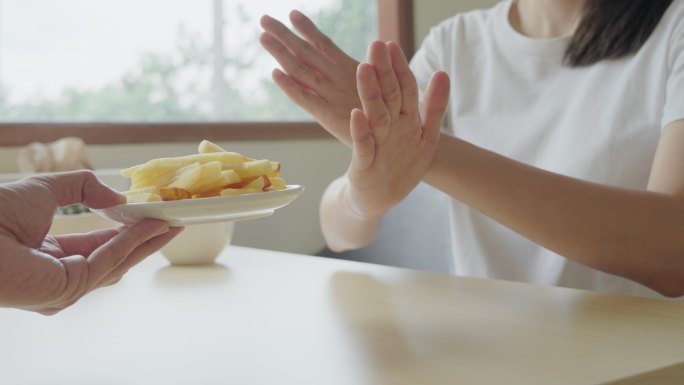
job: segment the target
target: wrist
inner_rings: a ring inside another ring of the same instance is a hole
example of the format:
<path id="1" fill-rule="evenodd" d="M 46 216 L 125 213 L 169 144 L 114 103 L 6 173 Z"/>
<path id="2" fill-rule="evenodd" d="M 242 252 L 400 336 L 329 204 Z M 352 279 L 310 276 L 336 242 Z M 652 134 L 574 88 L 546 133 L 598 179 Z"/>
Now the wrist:
<path id="1" fill-rule="evenodd" d="M 444 191 L 444 185 L 446 182 L 456 180 L 459 174 L 457 168 L 461 161 L 462 155 L 466 150 L 464 141 L 447 133 L 440 133 L 440 139 L 430 165 L 423 178 L 423 181 L 439 189 Z"/>
<path id="2" fill-rule="evenodd" d="M 379 220 L 382 215 L 372 216 L 368 215 L 358 208 L 359 207 L 355 204 L 349 188 L 349 181 L 345 180 L 339 191 L 338 196 L 338 204 L 342 212 L 349 218 L 359 222 L 373 222 Z"/>

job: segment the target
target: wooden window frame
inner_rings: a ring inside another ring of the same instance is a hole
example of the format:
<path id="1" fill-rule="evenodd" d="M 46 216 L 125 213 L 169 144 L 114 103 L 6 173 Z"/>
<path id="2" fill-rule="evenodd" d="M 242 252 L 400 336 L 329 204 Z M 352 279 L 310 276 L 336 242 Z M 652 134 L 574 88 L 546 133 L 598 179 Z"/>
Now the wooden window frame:
<path id="1" fill-rule="evenodd" d="M 316 123 L 308 122 L 228 122 L 208 123 L 204 122 L 144 123 L 0 123 L 0 146 L 21 146 L 34 142 L 50 142 L 66 137 L 79 137 L 89 144 L 113 144 L 179 142 L 196 142 L 203 139 L 219 141 L 257 141 L 302 140 L 333 138 Z M 377 0 L 378 12 L 379 39 L 386 41 L 392 40 L 398 42 L 409 57 L 414 53 L 413 23 L 413 0 Z"/>

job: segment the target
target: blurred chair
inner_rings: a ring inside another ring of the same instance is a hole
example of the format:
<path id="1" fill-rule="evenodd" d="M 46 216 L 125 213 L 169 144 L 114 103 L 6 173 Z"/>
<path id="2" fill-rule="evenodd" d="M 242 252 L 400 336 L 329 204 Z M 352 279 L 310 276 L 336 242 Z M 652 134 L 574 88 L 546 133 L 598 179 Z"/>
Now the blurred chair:
<path id="1" fill-rule="evenodd" d="M 449 196 L 421 182 L 404 201 L 392 209 L 383 219 L 378 237 L 372 244 L 360 249 L 337 253 L 326 248 L 317 254 L 320 256 L 429 271 L 447 273 L 451 272 L 452 266 L 449 212 Z"/>

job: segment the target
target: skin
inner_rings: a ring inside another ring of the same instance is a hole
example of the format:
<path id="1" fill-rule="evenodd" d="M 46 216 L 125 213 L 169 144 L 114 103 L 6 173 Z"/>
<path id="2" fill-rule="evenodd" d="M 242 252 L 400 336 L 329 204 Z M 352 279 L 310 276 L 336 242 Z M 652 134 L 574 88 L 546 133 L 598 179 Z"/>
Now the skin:
<path id="1" fill-rule="evenodd" d="M 170 228 L 166 222 L 154 220 L 144 220 L 130 227 L 59 236 L 47 236 L 56 208 L 71 204 L 82 203 L 91 208 L 100 209 L 125 202 L 125 197 L 104 185 L 90 171 L 78 171 L 26 178 L 14 183 L 0 185 L 0 243 L 0 306 L 17 308 L 49 315 L 57 313 L 73 304 L 86 294 L 100 287 L 116 283 L 132 267 L 149 255 L 161 248 L 180 232 L 182 228 Z"/>
<path id="2" fill-rule="evenodd" d="M 581 18 L 581 14 L 585 1 L 583 0 L 524 0 L 518 1 L 517 6 L 512 7 L 510 16 L 510 21 L 513 27 L 523 34 L 532 38 L 547 39 L 551 39 L 571 35 L 576 28 Z"/>
<path id="3" fill-rule="evenodd" d="M 350 57 L 337 47 L 328 37 L 321 33 L 311 20 L 297 10 L 290 13 L 291 22 L 297 31 L 302 35 L 303 39 L 297 36 L 279 21 L 268 16 L 262 16 L 261 25 L 264 31 L 260 37 L 260 43 L 282 66 L 283 70 L 275 69 L 272 74 L 274 82 L 296 103 L 309 113 L 333 135 L 341 141 L 351 147 L 351 136 L 349 126 L 351 111 L 355 108 L 362 108 L 356 85 L 356 72 L 360 63 Z"/>
<path id="4" fill-rule="evenodd" d="M 375 238 L 380 219 L 385 212 L 405 198 L 421 180 L 430 166 L 439 142 L 440 121 L 447 107 L 449 88 L 449 78 L 443 71 L 434 74 L 426 90 L 421 118 L 418 107 L 418 89 L 416 81 L 400 48 L 394 43 L 374 42 L 370 48 L 371 63 L 360 64 L 357 74 L 357 82 L 363 108 L 352 109 L 350 131 L 352 142 L 352 160 L 346 175 L 349 183 L 338 182 L 339 188 L 328 189 L 321 208 L 321 219 L 326 241 L 331 245 L 338 245 L 342 248 L 352 231 L 355 242 L 367 243 Z"/>
<path id="5" fill-rule="evenodd" d="M 281 64 L 285 72 L 276 70 L 273 79 L 292 99 L 310 113 L 330 132 L 353 149 L 353 159 L 346 177 L 332 183 L 324 194 L 321 204 L 322 229 L 330 248 L 339 251 L 361 247 L 375 239 L 381 217 L 422 179 L 415 176 L 424 170 L 422 180 L 539 244 L 567 258 L 599 270 L 638 282 L 666 296 L 677 297 L 684 295 L 684 176 L 681 170 L 684 159 L 684 121 L 675 122 L 664 128 L 653 163 L 648 185 L 645 190 L 622 189 L 589 182 L 541 170 L 483 149 L 447 134 L 441 134 L 433 151 L 432 126 L 434 116 L 424 110 L 420 120 L 385 120 L 373 118 L 380 112 L 396 110 L 395 92 L 389 79 L 406 79 L 403 64 L 395 52 L 390 57 L 392 71 L 388 69 L 379 42 L 372 43 L 367 64 L 357 66 L 357 81 L 352 82 L 349 75 L 352 64 L 341 60 L 341 51 L 330 44 L 302 14 L 293 11 L 291 18 L 293 25 L 305 38 L 299 39 L 280 23 L 266 16 L 262 20 L 263 31 L 262 44 Z M 583 2 L 575 0 L 518 0 L 510 17 L 512 24 L 520 32 L 531 37 L 550 38 L 565 36 L 574 29 Z M 448 101 L 448 81 L 445 74 L 438 73 L 432 79 L 425 106 L 437 114 Z M 430 140 L 410 142 L 423 149 L 414 152 L 400 145 L 382 146 L 386 143 L 408 143 L 404 138 L 412 135 Z M 409 167 L 408 176 L 398 171 L 391 151 L 404 156 L 403 167 Z M 356 86 L 363 114 L 353 98 L 352 84 Z M 343 111 L 351 114 L 351 124 L 344 125 Z M 389 186 L 401 186 L 396 195 L 387 193 Z M 407 98 L 401 102 L 403 112 L 405 102 L 417 106 L 414 100 Z M 413 87 L 408 81 L 399 82 L 401 89 Z M 424 166 L 424 158 L 434 154 L 428 167 Z M 374 68 L 377 81 L 371 82 L 370 68 Z M 399 138 L 389 139 L 384 136 L 386 132 Z M 375 141 L 368 143 L 368 134 Z"/>

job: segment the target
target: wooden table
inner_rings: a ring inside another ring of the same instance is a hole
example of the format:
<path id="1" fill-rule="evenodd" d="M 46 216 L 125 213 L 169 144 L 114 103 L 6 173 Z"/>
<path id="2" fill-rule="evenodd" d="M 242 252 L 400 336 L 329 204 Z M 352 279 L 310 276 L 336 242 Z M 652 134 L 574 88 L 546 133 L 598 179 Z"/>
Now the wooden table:
<path id="1" fill-rule="evenodd" d="M 156 254 L 131 271 L 118 285 L 99 290 L 52 318 L 11 309 L 0 309 L 0 384 L 134 385 L 181 384 L 282 385 L 487 384 L 527 385 L 544 384 L 684 384 L 684 304 L 506 282 L 455 277 L 372 265 L 232 246 L 225 250 L 217 265 L 208 267 L 170 267 L 162 257 Z"/>

